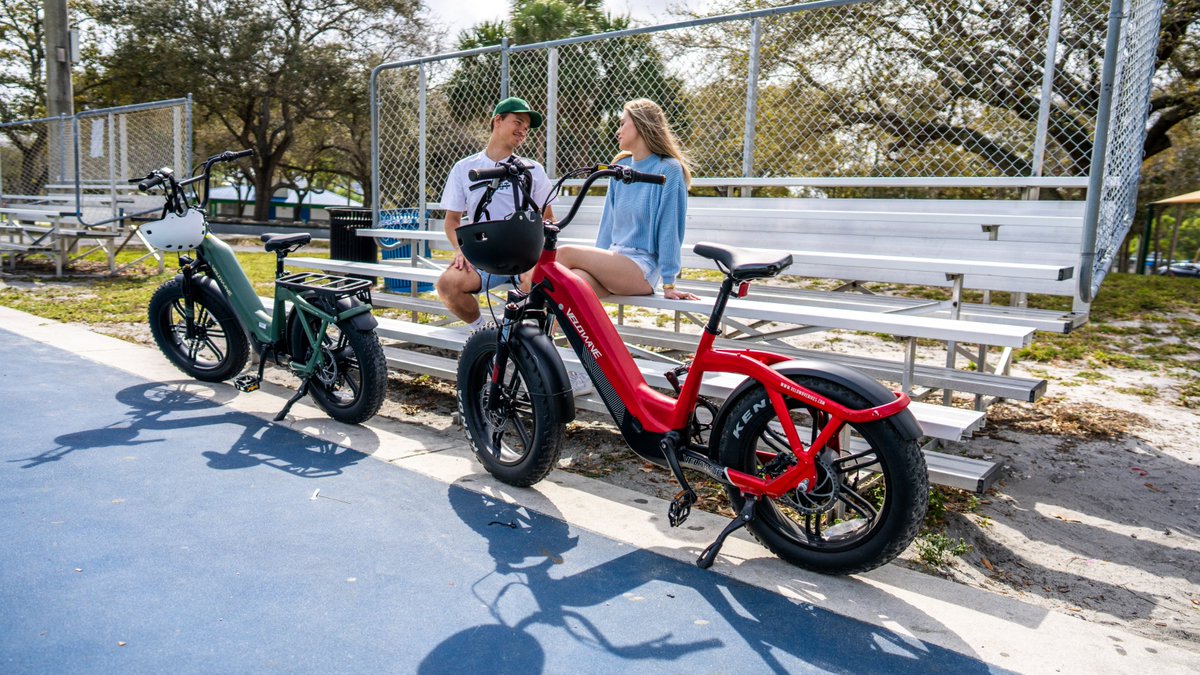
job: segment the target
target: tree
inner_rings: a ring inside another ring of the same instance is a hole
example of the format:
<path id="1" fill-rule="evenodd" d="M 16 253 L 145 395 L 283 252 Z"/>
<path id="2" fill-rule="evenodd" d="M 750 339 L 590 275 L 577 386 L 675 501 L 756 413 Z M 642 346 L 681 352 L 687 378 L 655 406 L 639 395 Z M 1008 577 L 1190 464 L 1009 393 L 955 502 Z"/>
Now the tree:
<path id="1" fill-rule="evenodd" d="M 1034 130 L 1039 111 L 1051 3 L 1025 0 L 980 0 L 969 3 L 932 2 L 925 0 L 885 0 L 829 9 L 797 12 L 765 19 L 760 62 L 760 117 L 784 117 L 771 106 L 792 111 L 792 126 L 776 143 L 794 148 L 792 154 L 775 152 L 759 170 L 794 175 L 792 166 L 818 167 L 828 175 L 928 175 L 929 171 L 959 170 L 966 175 L 1032 176 Z M 1089 172 L 1109 4 L 1103 0 L 1075 0 L 1065 3 L 1055 67 L 1054 100 L 1048 120 L 1045 171 L 1046 175 L 1085 175 Z M 1151 124 L 1144 148 L 1149 156 L 1169 145 L 1168 131 L 1200 110 L 1200 52 L 1196 48 L 1200 0 L 1168 0 L 1157 56 L 1156 89 L 1151 101 Z M 716 9 L 720 13 L 789 4 L 779 0 L 735 0 Z M 712 32 L 746 31 L 746 23 L 694 32 L 693 43 L 732 44 L 731 39 L 715 40 Z M 859 161 L 822 155 L 826 144 L 840 145 L 849 140 L 860 147 Z M 732 73 L 746 51 L 717 46 Z"/>
<path id="2" fill-rule="evenodd" d="M 41 118 L 45 116 L 46 107 L 44 75 L 45 43 L 40 0 L 14 0 L 0 5 L 0 123 Z M 2 131 L 10 146 L 1 148 L 4 154 L 0 159 L 5 169 L 3 191 L 20 194 L 37 194 L 47 180 L 48 166 L 46 161 L 49 130 L 45 124 L 14 127 L 5 127 Z"/>
<path id="3" fill-rule="evenodd" d="M 256 193 L 254 219 L 266 219 L 281 168 L 308 123 L 334 122 L 345 114 L 346 81 L 363 77 L 362 54 L 393 55 L 407 49 L 423 50 L 427 44 L 419 0 L 265 0 L 257 4 L 232 0 L 153 0 L 143 3 L 102 0 L 95 16 L 107 28 L 114 47 L 104 60 L 101 87 L 115 103 L 135 92 L 138 97 L 176 97 L 192 91 L 202 121 L 220 126 L 228 135 L 232 145 L 256 150 L 248 162 Z M 355 99 L 355 105 L 364 106 L 366 101 Z"/>
<path id="4" fill-rule="evenodd" d="M 557 102 L 558 169 L 569 169 L 608 158 L 615 149 L 613 137 L 623 102 L 643 96 L 655 98 L 677 125 L 686 126 L 680 83 L 666 73 L 664 58 L 645 35 L 559 47 Z M 496 23 L 486 22 L 459 36 L 459 48 L 466 50 L 497 44 L 506 35 L 513 45 L 526 45 L 629 28 L 629 19 L 604 13 L 601 0 L 514 0 L 508 21 Z M 468 128 L 486 132 L 486 122 L 499 91 L 501 56 L 493 53 L 461 60 L 442 92 L 449 116 Z M 509 93 L 527 99 L 535 109 L 546 110 L 549 63 L 546 49 L 512 53 L 509 64 Z M 523 151 L 534 156 L 545 152 L 545 135 L 537 135 Z"/>

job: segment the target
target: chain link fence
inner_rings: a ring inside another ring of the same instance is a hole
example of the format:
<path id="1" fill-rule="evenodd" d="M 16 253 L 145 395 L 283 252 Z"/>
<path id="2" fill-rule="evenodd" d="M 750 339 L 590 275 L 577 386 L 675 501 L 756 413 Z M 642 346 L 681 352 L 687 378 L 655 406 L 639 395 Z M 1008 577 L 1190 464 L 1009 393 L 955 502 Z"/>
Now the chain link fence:
<path id="1" fill-rule="evenodd" d="M 1156 48 L 1163 6 L 1161 0 L 1131 0 L 1122 12 L 1116 2 L 1110 20 L 1108 51 L 1115 62 L 1107 62 L 1113 72 L 1104 79 L 1114 85 L 1100 93 L 1109 107 L 1097 122 L 1097 136 L 1104 138 L 1096 144 L 1095 167 L 1088 193 L 1088 208 L 1084 221 L 1094 225 L 1085 231 L 1084 261 L 1091 257 L 1090 276 L 1080 280 L 1084 299 L 1089 300 L 1098 292 L 1101 284 L 1120 252 L 1120 248 L 1134 218 L 1146 130 L 1146 123 L 1156 61 Z"/>
<path id="2" fill-rule="evenodd" d="M 94 226 L 123 221 L 127 217 L 161 208 L 161 201 L 129 189 L 128 179 L 142 177 L 152 169 L 169 166 L 182 173 L 190 168 L 192 160 L 191 100 L 187 98 L 82 112 L 72 116 L 0 124 L 0 201 L 23 197 L 45 196 L 47 202 L 61 201 L 64 211 L 73 210 L 80 225 Z"/>
<path id="3" fill-rule="evenodd" d="M 1089 215 L 1088 228 L 1099 231 L 1093 269 L 1080 270 L 1081 295 L 1088 301 L 1131 224 L 1162 0 L 1055 0 L 1033 3 L 1016 0 L 830 0 L 525 46 L 499 46 L 380 66 L 373 76 L 376 211 L 426 205 L 437 200 L 452 163 L 485 147 L 491 108 L 502 96 L 520 96 L 547 115 L 546 127 L 523 144 L 521 153 L 543 162 L 551 176 L 610 159 L 617 150 L 614 136 L 623 103 L 639 96 L 653 99 L 664 107 L 693 165 L 696 187 L 723 189 L 740 186 L 764 195 L 885 196 L 888 190 L 920 188 L 946 196 L 1036 197 L 1039 191 L 1088 189 L 1089 201 L 1105 190 L 1104 207 Z M 1106 107 L 1106 85 L 1116 86 L 1111 111 Z"/>
<path id="4" fill-rule="evenodd" d="M 63 117 L 22 121 L 0 124 L 0 195 L 44 195 L 48 185 L 61 184 L 73 179 L 73 117 Z"/>

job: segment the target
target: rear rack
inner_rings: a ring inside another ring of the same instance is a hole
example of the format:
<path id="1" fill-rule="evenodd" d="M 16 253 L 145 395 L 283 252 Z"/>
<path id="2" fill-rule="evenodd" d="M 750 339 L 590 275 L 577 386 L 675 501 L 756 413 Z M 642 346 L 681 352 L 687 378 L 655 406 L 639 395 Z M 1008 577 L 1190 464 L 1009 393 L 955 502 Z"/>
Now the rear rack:
<path id="1" fill-rule="evenodd" d="M 297 292 L 312 291 L 324 296 L 335 298 L 350 296 L 357 296 L 363 303 L 371 304 L 370 290 L 372 285 L 371 281 L 364 279 L 332 275 L 313 272 L 297 272 L 276 279 L 276 284 Z"/>

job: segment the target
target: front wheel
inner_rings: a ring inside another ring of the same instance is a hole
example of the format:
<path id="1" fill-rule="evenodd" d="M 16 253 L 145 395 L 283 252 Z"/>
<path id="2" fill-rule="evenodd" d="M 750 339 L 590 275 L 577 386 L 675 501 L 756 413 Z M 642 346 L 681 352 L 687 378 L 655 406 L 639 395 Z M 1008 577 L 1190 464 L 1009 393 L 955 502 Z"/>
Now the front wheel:
<path id="1" fill-rule="evenodd" d="M 923 521 L 929 493 L 927 467 L 916 440 L 907 438 L 893 421 L 886 419 L 863 425 L 848 425 L 849 433 L 839 433 L 817 457 L 817 484 L 811 492 L 794 491 L 778 499 L 760 498 L 755 519 L 747 525 L 755 537 L 772 552 L 792 564 L 826 574 L 861 573 L 890 562 L 913 542 Z M 759 386 L 734 402 L 721 436 L 720 458 L 726 466 L 765 479 L 778 476 L 797 462 L 782 425 L 763 388 Z M 810 444 L 831 420 L 827 414 L 796 399 L 787 398 L 789 413 L 802 441 Z M 853 410 L 871 406 L 861 395 L 837 383 L 817 377 L 793 377 L 799 385 Z M 736 513 L 746 500 L 737 488 L 727 488 Z"/>
<path id="2" fill-rule="evenodd" d="M 308 381 L 313 400 L 331 417 L 347 424 L 359 424 L 373 417 L 379 410 L 385 397 L 387 382 L 387 363 L 382 347 L 374 331 L 355 328 L 350 320 L 328 325 L 323 335 L 317 335 L 321 324 L 320 319 L 301 312 L 290 321 L 291 331 L 289 338 L 293 360 L 306 364 L 312 355 L 312 343 L 300 324 L 300 316 L 308 325 L 310 330 L 319 340 L 324 359 Z"/>
<path id="3" fill-rule="evenodd" d="M 156 343 L 168 360 L 183 372 L 196 379 L 209 382 L 219 382 L 229 379 L 242 370 L 249 356 L 249 342 L 227 299 L 207 283 L 203 277 L 196 277 L 191 284 L 192 289 L 191 330 L 188 329 L 188 311 L 181 280 L 175 279 L 162 284 L 153 295 L 149 304 L 148 314 L 150 329 Z"/>
<path id="4" fill-rule="evenodd" d="M 520 487 L 528 487 L 543 479 L 552 469 L 560 454 L 564 426 L 545 380 L 536 363 L 522 347 L 520 342 L 513 341 L 499 392 L 500 400 L 496 411 L 488 411 L 488 387 L 497 351 L 498 328 L 491 326 L 473 334 L 466 343 L 459 359 L 457 381 L 458 406 L 468 438 L 476 455 L 488 472 L 504 483 Z"/>

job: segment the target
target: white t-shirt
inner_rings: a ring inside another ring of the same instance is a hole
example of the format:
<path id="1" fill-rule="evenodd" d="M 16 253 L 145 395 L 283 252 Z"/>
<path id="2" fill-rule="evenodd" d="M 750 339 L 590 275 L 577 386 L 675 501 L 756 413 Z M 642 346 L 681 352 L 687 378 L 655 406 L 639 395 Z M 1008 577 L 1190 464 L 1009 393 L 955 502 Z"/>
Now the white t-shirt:
<path id="1" fill-rule="evenodd" d="M 469 179 L 468 172 L 473 169 L 491 169 L 499 164 L 491 159 L 482 151 L 456 162 L 447 179 L 441 198 L 441 204 L 444 210 L 462 212 L 462 224 L 468 223 L 473 216 L 476 208 L 486 191 L 484 186 L 471 191 L 471 186 L 476 182 Z M 492 200 L 486 208 L 491 220 L 500 220 L 512 215 L 515 210 L 512 185 L 508 179 L 504 179 L 493 195 Z M 551 191 L 552 185 L 542 165 L 526 158 L 521 158 L 535 166 L 531 169 L 532 185 L 532 196 L 540 208 Z"/>

